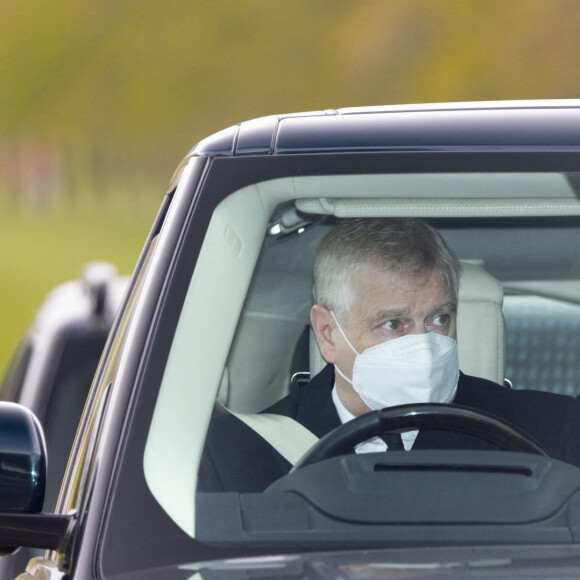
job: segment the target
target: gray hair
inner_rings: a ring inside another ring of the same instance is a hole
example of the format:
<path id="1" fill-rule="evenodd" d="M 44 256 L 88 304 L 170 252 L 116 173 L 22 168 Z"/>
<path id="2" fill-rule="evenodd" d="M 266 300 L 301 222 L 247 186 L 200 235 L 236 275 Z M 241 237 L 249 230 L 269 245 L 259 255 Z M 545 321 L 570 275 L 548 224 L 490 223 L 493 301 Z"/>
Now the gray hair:
<path id="1" fill-rule="evenodd" d="M 416 219 L 378 218 L 343 219 L 324 237 L 319 246 L 314 265 L 314 301 L 333 311 L 339 320 L 344 321 L 347 317 L 354 299 L 354 293 L 351 281 L 361 269 L 371 267 L 388 269 L 397 273 L 413 276 L 418 276 L 432 272 L 439 273 L 446 288 L 457 299 L 460 271 L 460 264 L 439 233 L 423 221 Z"/>

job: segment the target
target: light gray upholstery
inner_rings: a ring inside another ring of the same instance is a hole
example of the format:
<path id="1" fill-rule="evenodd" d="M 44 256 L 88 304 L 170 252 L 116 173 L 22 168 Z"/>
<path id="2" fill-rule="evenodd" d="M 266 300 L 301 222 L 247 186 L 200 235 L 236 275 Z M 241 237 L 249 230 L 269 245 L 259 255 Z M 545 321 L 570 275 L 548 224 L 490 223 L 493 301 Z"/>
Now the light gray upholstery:
<path id="1" fill-rule="evenodd" d="M 505 326 L 502 309 L 503 299 L 503 289 L 499 282 L 481 267 L 463 262 L 459 293 L 457 334 L 460 369 L 467 374 L 487 379 L 503 385 L 505 374 Z"/>
<path id="2" fill-rule="evenodd" d="M 515 389 L 529 389 L 542 390 L 565 395 L 578 396 L 580 392 L 580 358 L 577 354 L 580 350 L 580 305 L 534 295 L 509 295 L 505 297 L 504 310 L 507 332 L 506 377 L 512 382 Z"/>

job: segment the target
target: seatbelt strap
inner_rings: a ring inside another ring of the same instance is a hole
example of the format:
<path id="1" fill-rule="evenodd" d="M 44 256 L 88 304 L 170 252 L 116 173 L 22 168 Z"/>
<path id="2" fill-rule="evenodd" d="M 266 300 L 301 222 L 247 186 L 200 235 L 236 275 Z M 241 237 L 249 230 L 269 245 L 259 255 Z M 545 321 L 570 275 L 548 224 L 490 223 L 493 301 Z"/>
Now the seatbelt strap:
<path id="1" fill-rule="evenodd" d="M 298 461 L 303 454 L 319 440 L 311 431 L 295 420 L 287 416 L 274 414 L 253 414 L 235 413 L 228 409 L 228 412 L 236 417 L 243 422 L 263 438 L 271 445 L 288 461 L 293 465 Z"/>

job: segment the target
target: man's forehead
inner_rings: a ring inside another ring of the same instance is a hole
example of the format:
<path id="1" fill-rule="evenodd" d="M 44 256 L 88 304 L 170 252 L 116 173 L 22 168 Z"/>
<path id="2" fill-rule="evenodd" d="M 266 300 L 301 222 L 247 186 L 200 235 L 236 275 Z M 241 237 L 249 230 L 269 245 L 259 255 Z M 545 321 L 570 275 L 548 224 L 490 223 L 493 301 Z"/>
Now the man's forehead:
<path id="1" fill-rule="evenodd" d="M 354 276 L 353 285 L 355 293 L 364 293 L 369 290 L 382 289 L 396 291 L 396 290 L 419 289 L 426 287 L 435 289 L 436 288 L 442 292 L 447 292 L 447 281 L 444 273 L 433 269 L 425 269 L 418 272 L 410 271 L 400 268 L 386 266 L 379 263 L 373 264 L 364 263 L 359 265 Z"/>
<path id="2" fill-rule="evenodd" d="M 406 315 L 417 314 L 416 309 L 429 313 L 433 310 L 441 309 L 452 310 L 456 307 L 456 300 L 440 275 L 434 271 L 417 275 L 381 270 L 374 272 L 367 270 L 356 280 L 353 306 L 359 316 L 375 319 L 387 316 L 394 318 Z"/>

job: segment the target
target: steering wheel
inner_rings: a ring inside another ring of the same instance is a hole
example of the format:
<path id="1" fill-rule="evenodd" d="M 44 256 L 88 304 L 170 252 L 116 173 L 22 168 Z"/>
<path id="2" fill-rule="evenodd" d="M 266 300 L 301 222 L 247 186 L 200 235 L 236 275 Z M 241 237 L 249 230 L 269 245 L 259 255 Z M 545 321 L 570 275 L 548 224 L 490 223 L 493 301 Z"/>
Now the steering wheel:
<path id="1" fill-rule="evenodd" d="M 506 450 L 538 454 L 547 457 L 547 452 L 525 432 L 512 424 L 491 414 L 465 406 L 434 403 L 422 403 L 393 406 L 370 412 L 340 426 L 323 437 L 301 457 L 291 470 L 291 472 L 322 460 L 350 453 L 356 444 L 387 432 L 399 432 L 425 428 L 437 428 L 463 432 L 488 441 Z"/>

